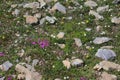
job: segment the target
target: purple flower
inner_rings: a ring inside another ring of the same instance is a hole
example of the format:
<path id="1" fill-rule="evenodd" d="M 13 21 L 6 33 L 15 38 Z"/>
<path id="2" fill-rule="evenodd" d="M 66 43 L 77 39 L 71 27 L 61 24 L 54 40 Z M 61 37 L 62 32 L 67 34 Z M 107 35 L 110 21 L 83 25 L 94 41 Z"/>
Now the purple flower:
<path id="1" fill-rule="evenodd" d="M 32 42 L 33 46 L 34 45 L 38 44 L 36 42 Z"/>
<path id="2" fill-rule="evenodd" d="M 45 47 L 49 46 L 49 41 L 47 40 L 40 40 L 42 41 L 38 40 L 38 43 L 41 48 L 45 48 Z"/>
<path id="3" fill-rule="evenodd" d="M 12 80 L 12 77 L 10 76 L 8 76 L 7 80 Z"/>
<path id="4" fill-rule="evenodd" d="M 0 56 L 4 56 L 5 54 L 2 52 L 0 52 Z"/>
<path id="5" fill-rule="evenodd" d="M 88 80 L 84 77 L 80 77 L 80 80 Z"/>

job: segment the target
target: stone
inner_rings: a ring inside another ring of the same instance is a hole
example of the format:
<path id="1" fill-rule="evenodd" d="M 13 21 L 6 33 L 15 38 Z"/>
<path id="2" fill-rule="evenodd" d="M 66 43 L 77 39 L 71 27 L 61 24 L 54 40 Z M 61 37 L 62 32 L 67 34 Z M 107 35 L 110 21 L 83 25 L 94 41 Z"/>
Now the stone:
<path id="1" fill-rule="evenodd" d="M 95 65 L 93 69 L 98 70 L 98 71 L 102 69 L 107 70 L 105 71 L 114 70 L 120 71 L 120 65 L 113 62 L 108 61 L 104 60 L 105 61 L 102 61 L 98 64 Z"/>
<path id="2" fill-rule="evenodd" d="M 117 76 L 112 74 L 108 74 L 107 72 L 102 72 L 98 78 L 97 80 L 117 80 Z"/>
<path id="3" fill-rule="evenodd" d="M 40 8 L 40 6 L 39 2 L 34 2 L 30 3 L 26 3 L 24 6 L 23 4 L 23 8 Z"/>
<path id="4" fill-rule="evenodd" d="M 71 63 L 70 63 L 69 59 L 65 59 L 67 60 L 63 60 L 62 62 L 64 66 L 68 69 L 71 67 Z"/>
<path id="5" fill-rule="evenodd" d="M 18 53 L 17 53 L 19 57 L 22 57 L 24 55 L 25 51 L 23 49 Z"/>
<path id="6" fill-rule="evenodd" d="M 116 4 L 120 4 L 120 0 L 114 0 L 113 3 Z"/>
<path id="7" fill-rule="evenodd" d="M 78 47 L 82 46 L 82 43 L 80 39 L 78 38 L 74 38 L 75 42 L 75 43 Z"/>
<path id="8" fill-rule="evenodd" d="M 101 49 L 110 49 L 114 48 L 114 46 L 102 46 Z"/>
<path id="9" fill-rule="evenodd" d="M 26 23 L 31 24 L 37 23 L 38 21 L 38 19 L 36 17 L 32 16 L 26 16 Z"/>
<path id="10" fill-rule="evenodd" d="M 46 4 L 47 3 L 43 0 L 38 0 L 40 3 L 40 8 L 44 7 Z"/>
<path id="11" fill-rule="evenodd" d="M 58 44 L 58 46 L 62 49 L 66 48 L 65 47 L 65 44 Z"/>
<path id="12" fill-rule="evenodd" d="M 90 10 L 89 15 L 91 15 L 95 16 L 97 20 L 101 19 L 102 21 L 104 18 L 104 17 L 95 11 L 94 10 Z"/>
<path id="13" fill-rule="evenodd" d="M 43 25 L 46 20 L 47 19 L 43 18 L 39 21 L 40 25 Z"/>
<path id="14" fill-rule="evenodd" d="M 92 8 L 97 6 L 97 3 L 91 0 L 89 0 L 85 2 L 84 5 L 89 7 Z"/>
<path id="15" fill-rule="evenodd" d="M 56 18 L 55 17 L 51 17 L 47 16 L 45 17 L 48 22 L 52 24 L 55 23 Z"/>
<path id="16" fill-rule="evenodd" d="M 66 14 L 66 9 L 63 5 L 58 2 L 51 8 L 53 9 L 50 9 L 50 12 L 55 12 L 55 10 L 57 10 L 62 13 L 65 14 Z"/>
<path id="17" fill-rule="evenodd" d="M 102 12 L 108 11 L 109 7 L 109 5 L 105 5 L 107 6 L 102 6 L 97 8 L 97 12 L 100 13 L 104 13 Z"/>
<path id="18" fill-rule="evenodd" d="M 85 30 L 89 32 L 90 31 L 93 29 L 89 28 L 85 28 Z"/>
<path id="19" fill-rule="evenodd" d="M 71 65 L 74 66 L 82 66 L 84 62 L 82 61 L 84 60 L 78 59 L 74 59 L 72 60 L 71 61 Z"/>
<path id="20" fill-rule="evenodd" d="M 114 16 L 111 20 L 111 22 L 116 24 L 120 24 L 120 16 L 119 18 L 115 17 Z"/>
<path id="21" fill-rule="evenodd" d="M 110 41 L 108 40 L 112 40 L 112 38 L 104 37 L 96 37 L 93 41 L 94 44 L 100 44 Z"/>
<path id="22" fill-rule="evenodd" d="M 57 38 L 60 39 L 64 37 L 65 33 L 64 32 L 60 32 L 57 34 Z"/>
<path id="23" fill-rule="evenodd" d="M 17 17 L 19 15 L 20 11 L 21 10 L 16 9 L 12 12 L 12 16 L 13 15 Z"/>
<path id="24" fill-rule="evenodd" d="M 1 66 L 0 64 L 0 69 L 3 71 L 7 71 L 14 65 L 8 61 L 4 62 Z"/>
<path id="25" fill-rule="evenodd" d="M 37 13 L 33 16 L 37 18 L 41 18 L 41 13 Z"/>
<path id="26" fill-rule="evenodd" d="M 5 77 L 0 77 L 0 80 L 5 80 Z"/>
<path id="27" fill-rule="evenodd" d="M 112 50 L 108 49 L 98 49 L 97 54 L 96 52 L 95 56 L 105 60 L 109 60 L 108 59 L 116 57 L 116 53 Z"/>
<path id="28" fill-rule="evenodd" d="M 38 59 L 34 59 L 32 63 L 32 65 L 33 67 L 37 65 L 39 61 Z"/>

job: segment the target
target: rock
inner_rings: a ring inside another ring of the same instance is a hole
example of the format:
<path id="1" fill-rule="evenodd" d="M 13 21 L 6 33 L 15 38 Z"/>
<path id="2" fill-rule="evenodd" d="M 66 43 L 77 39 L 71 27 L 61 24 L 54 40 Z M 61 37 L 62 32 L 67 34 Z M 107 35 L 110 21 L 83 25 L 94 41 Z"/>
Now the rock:
<path id="1" fill-rule="evenodd" d="M 25 80 L 41 80 L 42 79 L 42 75 L 41 75 L 37 72 L 33 71 L 35 72 L 31 71 L 23 66 L 19 64 L 18 63 L 15 67 L 15 70 L 21 74 L 18 75 L 18 79 L 24 79 L 25 77 Z"/>
<path id="2" fill-rule="evenodd" d="M 22 57 L 24 55 L 25 51 L 23 49 L 18 53 L 19 57 Z"/>
<path id="3" fill-rule="evenodd" d="M 26 16 L 26 23 L 31 24 L 37 23 L 38 21 L 38 19 L 36 17 L 32 16 Z"/>
<path id="4" fill-rule="evenodd" d="M 120 4 L 120 0 L 114 0 L 113 3 L 116 4 Z"/>
<path id="5" fill-rule="evenodd" d="M 82 43 L 80 39 L 78 38 L 74 38 L 75 42 L 75 43 L 78 47 L 82 46 Z"/>
<path id="6" fill-rule="evenodd" d="M 62 80 L 59 78 L 55 78 L 57 79 L 53 79 L 56 80 Z"/>
<path id="7" fill-rule="evenodd" d="M 108 61 L 104 60 L 105 61 L 101 61 L 98 65 L 97 63 L 94 67 L 94 69 L 99 71 L 99 70 L 103 69 L 107 71 L 111 70 L 115 70 L 120 71 L 120 65 L 113 62 Z"/>
<path id="8" fill-rule="evenodd" d="M 65 47 L 65 44 L 58 44 L 58 46 L 62 49 L 66 48 Z"/>
<path id="9" fill-rule="evenodd" d="M 40 3 L 40 8 L 44 7 L 46 4 L 47 3 L 43 0 L 38 0 Z"/>
<path id="10" fill-rule="evenodd" d="M 62 62 L 64 66 L 68 69 L 71 67 L 71 63 L 70 63 L 69 59 L 65 59 L 67 60 L 63 60 Z"/>
<path id="11" fill-rule="evenodd" d="M 109 7 L 109 5 L 105 5 L 107 6 L 98 7 L 97 10 L 98 13 L 102 13 L 106 11 L 108 11 Z"/>
<path id="12" fill-rule="evenodd" d="M 0 64 L 0 69 L 3 71 L 7 71 L 14 65 L 8 61 L 4 62 L 1 66 Z"/>
<path id="13" fill-rule="evenodd" d="M 37 65 L 39 61 L 38 59 L 34 59 L 32 63 L 32 65 L 33 67 Z"/>
<path id="14" fill-rule="evenodd" d="M 53 8 L 49 11 L 51 12 L 55 12 L 55 10 L 57 10 L 62 13 L 65 14 L 66 14 L 66 9 L 63 5 L 58 2 L 52 7 Z"/>
<path id="15" fill-rule="evenodd" d="M 12 16 L 13 15 L 17 17 L 19 15 L 20 11 L 21 10 L 16 9 L 12 12 Z"/>
<path id="16" fill-rule="evenodd" d="M 84 5 L 89 7 L 92 8 L 97 6 L 97 3 L 91 0 L 89 0 L 85 2 Z"/>
<path id="17" fill-rule="evenodd" d="M 63 32 L 59 32 L 57 36 L 58 40 L 59 39 L 63 38 L 65 33 Z"/>
<path id="18" fill-rule="evenodd" d="M 51 17 L 47 16 L 45 17 L 48 22 L 52 24 L 55 23 L 56 18 L 55 17 Z"/>
<path id="19" fill-rule="evenodd" d="M 37 18 L 41 18 L 41 13 L 37 13 L 33 16 Z"/>
<path id="20" fill-rule="evenodd" d="M 85 30 L 89 32 L 90 31 L 93 29 L 89 28 L 85 28 Z"/>
<path id="21" fill-rule="evenodd" d="M 93 41 L 94 44 L 100 44 L 110 41 L 108 40 L 113 40 L 111 38 L 105 37 L 96 37 Z"/>
<path id="22" fill-rule="evenodd" d="M 114 16 L 111 20 L 111 22 L 116 24 L 120 24 L 120 16 L 119 18 L 115 17 Z"/>
<path id="23" fill-rule="evenodd" d="M 109 60 L 108 59 L 116 57 L 116 53 L 112 50 L 108 49 L 98 49 L 97 54 L 96 52 L 95 56 L 105 60 Z"/>
<path id="24" fill-rule="evenodd" d="M 83 64 L 83 60 L 79 59 L 75 59 L 71 60 L 71 65 L 74 66 L 82 66 Z"/>
<path id="25" fill-rule="evenodd" d="M 89 15 L 91 15 L 95 16 L 97 20 L 101 19 L 102 21 L 104 18 L 104 17 L 98 13 L 92 10 L 90 10 Z"/>
<path id="26" fill-rule="evenodd" d="M 114 46 L 102 46 L 101 49 L 109 49 L 114 48 Z"/>
<path id="27" fill-rule="evenodd" d="M 0 77 L 0 80 L 5 80 L 5 77 Z"/>
<path id="28" fill-rule="evenodd" d="M 26 3 L 24 6 L 23 4 L 23 8 L 40 8 L 40 6 L 39 2 L 34 2 L 30 3 Z"/>
<path id="29" fill-rule="evenodd" d="M 13 4 L 12 3 L 11 8 L 14 8 L 18 6 L 18 4 Z"/>
<path id="30" fill-rule="evenodd" d="M 39 21 L 40 25 L 43 25 L 46 20 L 47 19 L 43 18 Z"/>
<path id="31" fill-rule="evenodd" d="M 103 72 L 99 75 L 101 76 L 96 80 L 117 80 L 117 76 L 116 75 L 108 74 L 107 72 Z"/>

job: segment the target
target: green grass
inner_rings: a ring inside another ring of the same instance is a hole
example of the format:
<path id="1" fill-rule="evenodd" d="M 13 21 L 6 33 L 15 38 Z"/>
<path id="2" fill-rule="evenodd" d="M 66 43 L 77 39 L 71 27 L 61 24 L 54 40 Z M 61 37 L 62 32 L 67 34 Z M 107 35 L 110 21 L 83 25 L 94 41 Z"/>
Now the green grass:
<path id="1" fill-rule="evenodd" d="M 113 10 L 109 12 L 106 12 L 102 14 L 105 18 L 102 22 L 101 20 L 96 21 L 94 16 L 87 15 L 90 9 L 90 8 L 83 6 L 83 8 L 79 10 L 79 6 L 76 7 L 77 9 L 66 14 L 62 14 L 58 12 L 57 12 L 53 14 L 52 15 L 56 17 L 59 20 L 53 25 L 52 25 L 47 22 L 42 26 L 38 25 L 29 25 L 25 23 L 25 19 L 23 16 L 25 12 L 30 12 L 28 13 L 32 14 L 32 9 L 24 9 L 21 7 L 15 7 L 20 10 L 20 15 L 17 17 L 13 16 L 8 10 L 9 10 L 11 5 L 14 4 L 19 4 L 27 1 L 25 0 L 10 0 L 4 1 L 6 0 L 0 0 L 0 20 L 2 24 L 0 26 L 0 52 L 4 52 L 5 56 L 4 57 L 0 57 L 0 64 L 8 60 L 13 63 L 14 66 L 8 71 L 6 72 L 0 70 L 0 75 L 5 76 L 14 75 L 12 74 L 17 74 L 15 71 L 15 65 L 17 64 L 16 60 L 18 59 L 21 62 L 25 62 L 25 57 L 31 56 L 33 60 L 34 59 L 45 60 L 43 65 L 38 65 L 34 68 L 38 71 L 43 75 L 43 80 L 52 80 L 56 78 L 60 78 L 62 79 L 67 76 L 69 76 L 69 80 L 78 80 L 83 76 L 87 77 L 90 80 L 96 80 L 95 72 L 93 69 L 94 66 L 102 60 L 97 59 L 95 56 L 96 51 L 102 46 L 108 45 L 112 45 L 115 46 L 114 51 L 116 52 L 117 56 L 113 62 L 119 63 L 120 65 L 120 52 L 119 48 L 120 44 L 120 27 L 119 25 L 115 25 L 111 23 L 111 15 L 120 17 L 120 14 L 118 14 L 120 9 L 120 5 L 111 4 L 113 0 L 105 0 L 107 1 L 100 0 L 96 3 L 100 6 L 108 4 Z M 96 45 L 92 43 L 89 42 L 95 38 L 93 37 L 101 36 L 100 33 L 96 33 L 95 29 L 97 25 L 99 25 L 103 26 L 103 31 L 107 32 L 106 33 L 106 34 L 102 36 L 106 36 L 113 38 L 113 41 L 100 45 Z M 66 69 L 62 63 L 62 61 L 66 59 L 67 58 L 71 58 L 74 56 L 84 60 L 86 66 L 78 67 L 71 67 L 70 69 Z M 39 38 L 46 39 L 50 40 L 50 46 L 46 48 L 46 50 L 42 49 L 38 46 L 31 45 L 31 43 L 30 39 L 34 40 L 38 40 Z M 60 31 L 65 32 L 65 36 L 63 39 L 51 38 L 50 35 L 52 34 L 57 35 Z M 83 44 L 83 46 L 79 48 L 74 44 L 74 38 L 80 38 Z M 72 6 L 76 6 L 70 1 L 67 3 L 63 2 L 63 0 L 59 0 L 63 5 L 67 7 L 71 5 Z M 25 55 L 21 58 L 16 54 L 22 49 L 26 50 L 25 51 Z M 63 49 L 61 49 L 56 45 L 53 43 L 63 43 L 67 46 Z M 45 13 L 45 15 L 51 15 L 51 14 L 50 14 L 45 12 L 44 9 L 40 9 L 41 13 Z M 83 5 L 86 0 L 78 0 L 81 5 Z M 63 18 L 68 17 L 71 16 L 74 18 L 71 20 L 67 20 Z M 92 29 L 92 31 L 88 32 L 84 29 L 88 27 Z M 120 73 L 118 72 L 109 72 L 116 74 L 120 79 Z M 88 50 L 85 45 L 90 45 L 88 46 L 95 47 Z M 20 37 L 15 36 L 15 33 L 19 33 Z M 15 46 L 15 40 L 18 40 L 17 46 Z M 30 0 L 26 2 L 32 2 L 37 0 Z M 104 27 L 105 25 L 108 26 L 108 25 L 111 27 Z M 82 24 L 83 20 L 86 24 Z M 87 52 L 87 56 L 83 55 Z M 54 2 L 52 2 L 51 5 L 54 5 Z M 71 53 L 73 52 L 77 52 L 75 54 Z M 81 13 L 84 16 L 80 16 Z M 115 26 L 116 27 L 115 30 L 113 30 Z M 50 34 L 48 35 L 44 34 L 46 33 Z M 37 28 L 37 33 L 35 28 Z M 28 36 L 23 36 L 26 34 Z M 11 10 L 14 11 L 14 9 Z M 95 7 L 94 10 L 96 9 Z M 82 23 L 80 24 L 77 23 Z M 53 52 L 55 51 L 56 53 Z"/>

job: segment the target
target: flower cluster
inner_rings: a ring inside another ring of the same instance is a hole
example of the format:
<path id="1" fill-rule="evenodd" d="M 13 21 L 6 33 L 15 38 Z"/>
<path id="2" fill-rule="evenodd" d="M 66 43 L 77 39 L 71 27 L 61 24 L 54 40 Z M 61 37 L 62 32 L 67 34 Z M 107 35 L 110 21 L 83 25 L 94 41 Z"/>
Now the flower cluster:
<path id="1" fill-rule="evenodd" d="M 32 44 L 34 45 L 38 45 L 42 48 L 48 47 L 49 45 L 49 41 L 47 40 L 41 40 L 39 38 L 37 42 L 33 41 Z"/>

